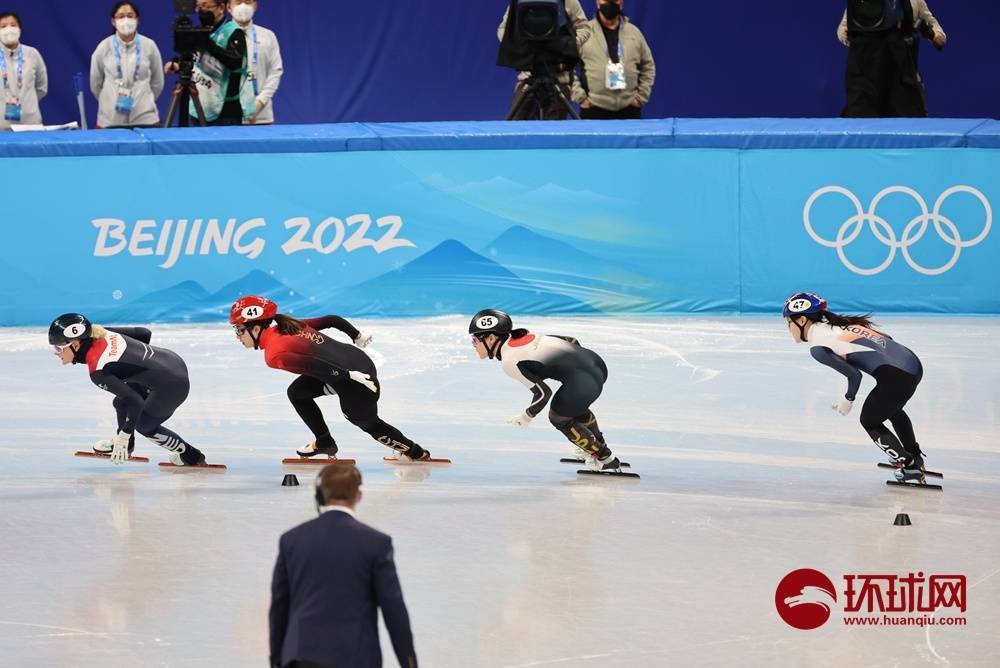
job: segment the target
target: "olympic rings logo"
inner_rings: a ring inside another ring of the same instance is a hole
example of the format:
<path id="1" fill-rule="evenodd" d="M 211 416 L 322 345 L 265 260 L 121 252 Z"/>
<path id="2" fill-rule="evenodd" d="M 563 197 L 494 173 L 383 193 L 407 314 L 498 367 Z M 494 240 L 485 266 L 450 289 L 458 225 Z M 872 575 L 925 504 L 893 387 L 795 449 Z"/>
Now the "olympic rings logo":
<path id="1" fill-rule="evenodd" d="M 897 252 L 901 251 L 908 265 L 917 272 L 927 275 L 939 275 L 952 269 L 959 259 L 962 249 L 977 245 L 988 236 L 992 223 L 992 211 L 989 201 L 979 190 L 969 186 L 959 185 L 947 189 L 939 197 L 930 212 L 924 199 L 913 189 L 902 186 L 891 186 L 884 189 L 873 198 L 866 213 L 858 198 L 851 191 L 839 186 L 826 186 L 813 193 L 806 202 L 803 212 L 803 220 L 806 230 L 812 239 L 824 247 L 836 249 L 839 258 L 846 268 L 857 274 L 869 276 L 879 274 L 891 265 Z M 857 213 L 842 223 L 834 240 L 827 240 L 816 233 L 811 222 L 811 209 L 818 199 L 830 193 L 841 194 L 853 203 Z M 985 210 L 985 224 L 978 236 L 967 241 L 963 240 L 957 227 L 952 220 L 941 214 L 941 207 L 950 196 L 957 193 L 969 193 L 979 200 Z M 921 214 L 909 221 L 898 240 L 893 229 L 886 220 L 875 212 L 883 197 L 895 193 L 909 194 L 920 207 Z M 872 268 L 862 268 L 853 264 L 846 256 L 845 247 L 855 241 L 867 224 L 877 240 L 889 248 L 888 257 L 879 265 Z M 931 222 L 942 241 L 953 247 L 952 257 L 944 264 L 936 268 L 926 268 L 917 263 L 910 254 L 910 248 L 924 237 Z"/>

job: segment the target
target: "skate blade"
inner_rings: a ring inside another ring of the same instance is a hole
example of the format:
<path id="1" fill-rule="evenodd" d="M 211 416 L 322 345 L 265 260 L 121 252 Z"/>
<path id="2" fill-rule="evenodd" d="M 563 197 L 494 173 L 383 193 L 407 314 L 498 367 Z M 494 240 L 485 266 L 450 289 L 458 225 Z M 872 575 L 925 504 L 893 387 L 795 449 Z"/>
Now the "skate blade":
<path id="1" fill-rule="evenodd" d="M 105 459 L 110 459 L 110 455 L 101 454 L 92 452 L 82 451 L 76 451 L 73 456 L 88 458 Z M 139 456 L 131 456 L 125 461 L 139 463 L 148 463 L 149 459 L 147 457 Z"/>
<path id="2" fill-rule="evenodd" d="M 452 460 L 445 458 L 432 458 L 424 460 L 403 460 L 384 456 L 383 461 L 387 463 L 407 465 L 410 464 L 452 464 Z"/>
<path id="3" fill-rule="evenodd" d="M 227 470 L 226 465 L 220 464 L 201 464 L 192 466 L 190 465 L 177 465 L 170 462 L 160 462 L 158 467 L 179 470 L 208 470 L 223 471 Z"/>
<path id="4" fill-rule="evenodd" d="M 341 459 L 334 457 L 319 457 L 317 458 L 286 458 L 282 459 L 282 464 L 287 465 L 316 465 L 339 464 L 356 464 L 356 459 Z"/>
<path id="5" fill-rule="evenodd" d="M 926 483 L 922 483 L 914 481 L 910 482 L 886 481 L 886 484 L 890 486 L 925 489 L 930 490 L 943 491 L 943 487 L 940 485 Z"/>
<path id="6" fill-rule="evenodd" d="M 610 477 L 621 477 L 639 479 L 640 475 L 635 473 L 616 471 L 604 471 L 582 470 L 578 470 L 577 473 L 581 475 L 603 476 Z"/>
<path id="7" fill-rule="evenodd" d="M 924 472 L 925 476 L 940 478 L 944 478 L 943 473 L 926 470 Z M 899 468 L 889 463 L 882 462 L 877 464 L 878 468 L 894 469 Z"/>
<path id="8" fill-rule="evenodd" d="M 580 459 L 576 458 L 563 458 L 559 460 L 561 463 L 580 464 L 584 464 L 585 460 Z M 620 462 L 620 467 L 627 468 L 631 466 L 629 462 Z"/>

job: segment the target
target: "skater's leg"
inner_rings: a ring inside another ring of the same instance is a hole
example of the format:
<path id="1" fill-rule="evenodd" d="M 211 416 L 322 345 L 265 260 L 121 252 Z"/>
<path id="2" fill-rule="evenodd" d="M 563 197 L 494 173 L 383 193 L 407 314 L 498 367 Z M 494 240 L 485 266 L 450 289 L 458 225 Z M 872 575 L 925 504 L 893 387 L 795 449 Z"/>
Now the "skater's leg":
<path id="1" fill-rule="evenodd" d="M 893 428 L 905 450 L 910 454 L 920 454 L 920 448 L 917 442 L 911 421 L 906 412 L 901 409 L 889 418 Z"/>
<path id="2" fill-rule="evenodd" d="M 550 409 L 548 417 L 551 424 L 578 448 L 591 455 L 596 455 L 602 447 L 602 441 L 590 428 L 577 418 L 560 415 L 554 409 Z"/>
<path id="3" fill-rule="evenodd" d="M 313 434 L 315 438 L 315 443 L 298 452 L 307 456 L 314 454 L 326 454 L 331 455 L 336 453 L 337 447 L 315 398 L 334 393 L 333 389 L 326 384 L 319 380 L 308 376 L 301 376 L 290 384 L 287 390 L 287 397 L 300 417 Z"/>
<path id="4" fill-rule="evenodd" d="M 576 418 L 576 420 L 591 431 L 601 445 L 605 445 L 606 443 L 604 436 L 598 424 L 596 417 L 592 411 L 587 411 L 586 413 Z"/>
<path id="5" fill-rule="evenodd" d="M 912 396 L 919 382 L 919 378 L 893 367 L 882 367 L 876 371 L 875 375 L 877 383 L 863 405 L 860 421 L 862 425 L 879 447 L 900 464 L 922 466 L 922 461 L 911 423 L 903 408 Z M 892 422 L 895 434 L 884 425 L 888 419 Z"/>
<path id="6" fill-rule="evenodd" d="M 185 441 L 180 435 L 162 425 L 164 419 L 144 413 L 139 423 L 139 427 L 137 431 L 157 445 L 171 452 L 170 458 L 173 463 L 192 466 L 204 463 L 205 459 L 204 454 L 199 450 Z"/>
<path id="7" fill-rule="evenodd" d="M 149 392 L 136 431 L 170 452 L 170 459 L 174 464 L 197 465 L 204 462 L 205 458 L 202 452 L 187 442 L 182 437 L 163 425 L 186 399 L 190 388 L 186 375 L 178 378 L 171 384 L 163 384 L 154 391 Z"/>
<path id="8" fill-rule="evenodd" d="M 553 426 L 577 447 L 591 455 L 596 455 L 600 460 L 611 456 L 611 452 L 605 443 L 590 406 L 601 394 L 603 383 L 599 374 L 581 373 L 568 379 L 553 396 L 548 417 Z"/>
<path id="9" fill-rule="evenodd" d="M 127 410 L 125 401 L 116 396 L 113 402 L 113 406 L 116 412 L 116 418 L 118 431 L 121 431 L 125 426 L 127 414 Z M 113 448 L 111 441 L 101 441 L 93 447 L 94 451 L 100 454 L 110 454 Z M 135 444 L 135 437 L 133 432 L 129 440 L 128 452 L 130 456 L 134 452 Z M 134 389 L 141 390 L 133 386 Z"/>
<path id="10" fill-rule="evenodd" d="M 378 442 L 391 448 L 398 453 L 413 459 L 425 459 L 430 457 L 429 452 L 408 438 L 398 429 L 387 423 L 378 416 L 377 403 L 380 392 L 373 393 L 366 388 L 355 383 L 348 385 L 339 385 L 337 389 L 343 413 L 347 420 L 367 433 Z"/>

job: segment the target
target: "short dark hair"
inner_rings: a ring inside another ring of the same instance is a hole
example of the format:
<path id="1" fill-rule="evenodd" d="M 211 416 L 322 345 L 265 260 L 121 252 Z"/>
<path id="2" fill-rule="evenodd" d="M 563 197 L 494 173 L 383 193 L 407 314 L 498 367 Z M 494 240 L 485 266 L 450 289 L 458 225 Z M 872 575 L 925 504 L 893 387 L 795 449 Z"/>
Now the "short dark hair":
<path id="1" fill-rule="evenodd" d="M 23 29 L 23 25 L 21 20 L 19 16 L 13 12 L 8 11 L 4 12 L 0 12 L 0 20 L 10 17 L 14 18 L 17 23 L 18 27 Z"/>
<path id="2" fill-rule="evenodd" d="M 139 7 L 135 3 L 128 0 L 121 0 L 114 5 L 111 11 L 111 18 L 114 19 L 119 10 L 124 6 L 128 5 L 132 8 L 138 18 L 141 18 L 141 13 Z"/>
<path id="3" fill-rule="evenodd" d="M 362 482 L 362 475 L 356 466 L 345 464 L 332 464 L 326 466 L 319 474 L 318 486 L 321 492 L 324 504 L 328 505 L 336 501 L 345 502 L 353 502 L 356 498 Z"/>

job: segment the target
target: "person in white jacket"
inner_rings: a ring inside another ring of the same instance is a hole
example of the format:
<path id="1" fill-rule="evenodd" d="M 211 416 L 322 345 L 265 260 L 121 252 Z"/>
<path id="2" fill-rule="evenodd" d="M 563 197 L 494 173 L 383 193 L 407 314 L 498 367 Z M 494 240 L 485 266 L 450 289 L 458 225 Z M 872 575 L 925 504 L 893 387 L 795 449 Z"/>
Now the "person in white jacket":
<path id="1" fill-rule="evenodd" d="M 91 91 L 98 101 L 97 126 L 101 128 L 120 126 L 156 126 L 160 119 L 156 101 L 164 89 L 164 73 L 161 53 L 153 40 L 138 33 L 140 15 L 138 7 L 133 2 L 121 1 L 112 7 L 111 20 L 115 33 L 99 43 L 91 58 L 90 79 Z"/>
<path id="2" fill-rule="evenodd" d="M 2 12 L 0 16 L 0 112 L 0 129 L 9 129 L 12 125 L 25 124 L 39 124 L 43 122 L 38 102 L 47 94 L 48 84 L 46 67 L 40 53 L 35 48 L 22 44 L 20 40 L 22 24 L 18 15 L 12 12 Z"/>
<path id="3" fill-rule="evenodd" d="M 256 114 L 244 118 L 244 124 L 274 124 L 273 98 L 279 87 L 283 73 L 283 64 L 279 44 L 274 32 L 254 23 L 253 19 L 258 7 L 258 0 L 229 0 L 229 13 L 247 36 L 247 63 L 249 84 L 253 86 Z"/>

